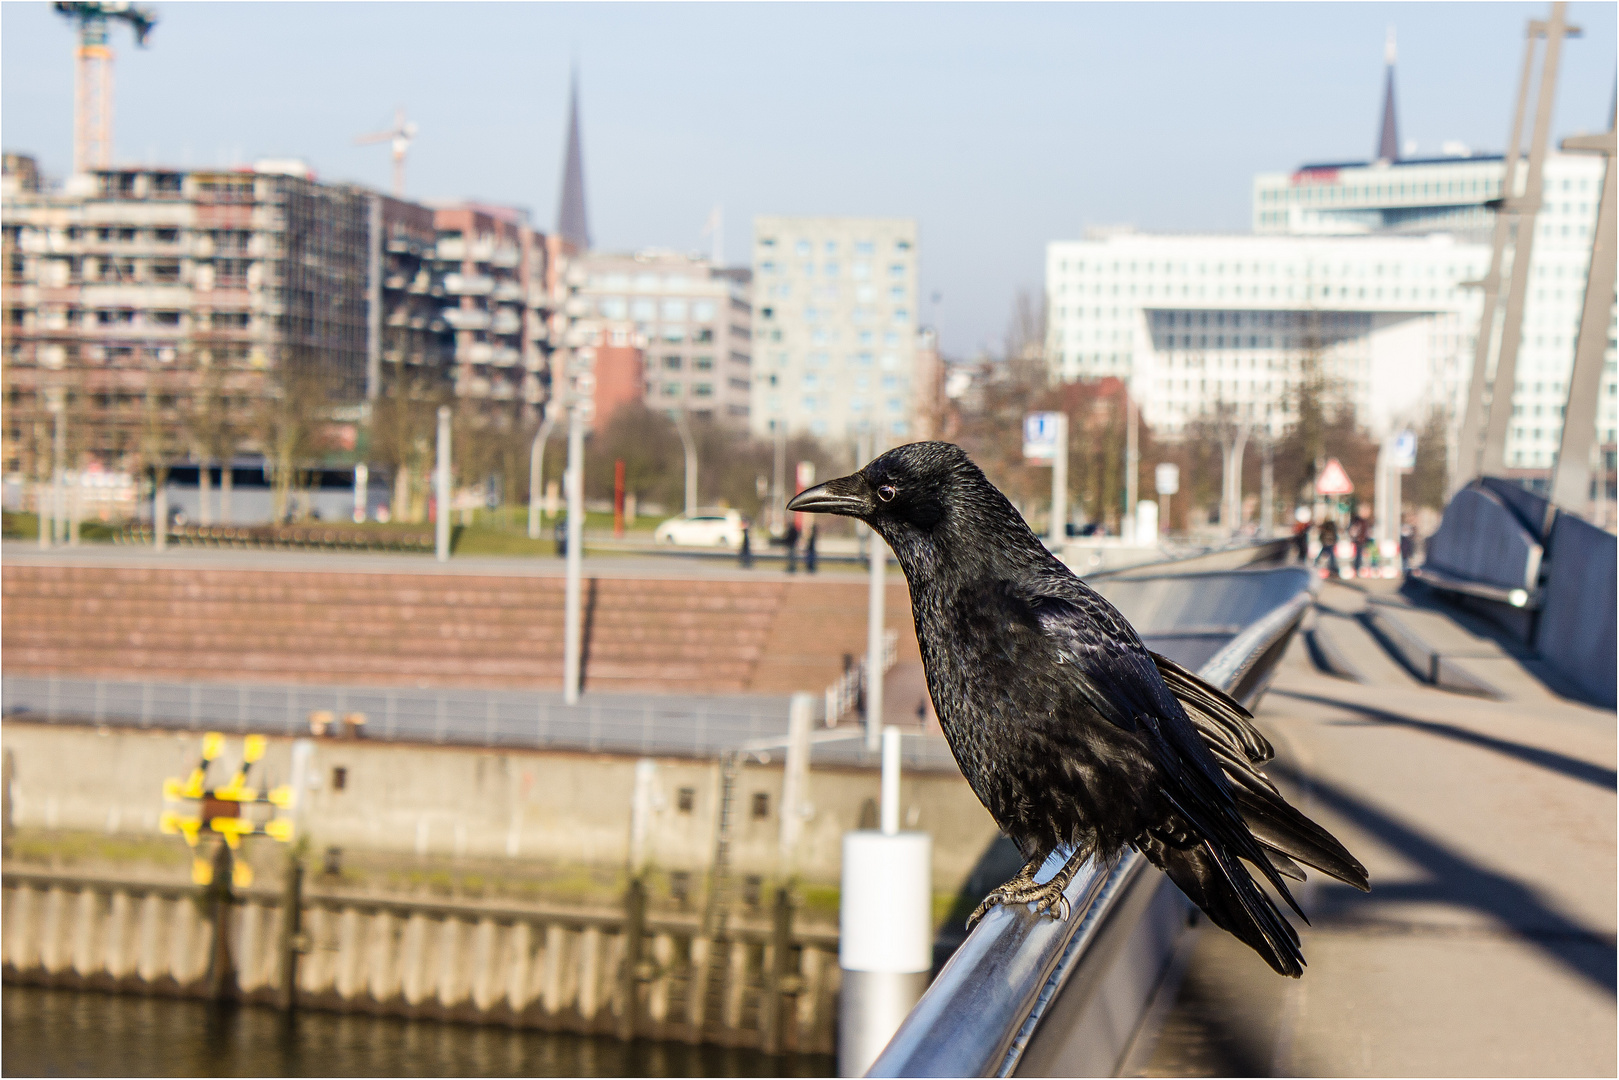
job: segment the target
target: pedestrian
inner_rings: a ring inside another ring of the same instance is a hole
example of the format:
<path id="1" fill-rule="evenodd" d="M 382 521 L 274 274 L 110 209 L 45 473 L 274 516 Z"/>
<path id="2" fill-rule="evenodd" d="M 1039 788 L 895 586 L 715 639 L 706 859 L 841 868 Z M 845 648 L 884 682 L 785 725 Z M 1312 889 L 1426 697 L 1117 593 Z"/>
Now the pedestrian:
<path id="1" fill-rule="evenodd" d="M 1339 535 L 1335 520 L 1329 516 L 1323 520 L 1317 532 L 1321 547 L 1314 564 L 1320 567 L 1324 561 L 1328 570 L 1327 577 L 1339 577 L 1339 569 L 1336 550 Z"/>
<path id="2" fill-rule="evenodd" d="M 796 573 L 797 567 L 797 547 L 800 536 L 800 530 L 795 516 L 789 519 L 784 536 L 784 543 L 786 547 L 786 573 Z"/>
<path id="3" fill-rule="evenodd" d="M 1354 546 L 1353 567 L 1355 577 L 1361 577 L 1370 531 L 1370 522 L 1363 510 L 1356 513 L 1349 526 L 1349 537 Z"/>
<path id="4" fill-rule="evenodd" d="M 567 551 L 567 523 L 565 517 L 558 517 L 553 530 L 556 553 L 558 557 L 566 557 Z"/>
<path id="5" fill-rule="evenodd" d="M 1402 523 L 1400 531 L 1399 548 L 1402 565 L 1408 568 L 1411 564 L 1414 557 L 1416 536 L 1414 524 L 1410 521 L 1406 520 Z"/>
<path id="6" fill-rule="evenodd" d="M 742 569 L 751 569 L 753 558 L 751 550 L 750 536 L 751 530 L 745 525 L 743 529 L 739 549 L 739 564 Z"/>
<path id="7" fill-rule="evenodd" d="M 817 562 L 817 556 L 816 547 L 818 531 L 818 525 L 812 524 L 807 537 L 805 547 L 805 569 L 808 574 L 816 574 Z"/>
<path id="8" fill-rule="evenodd" d="M 1309 538 L 1311 519 L 1312 515 L 1309 509 L 1305 507 L 1296 508 L 1293 532 L 1293 541 L 1298 559 L 1301 563 L 1308 561 L 1309 553 Z"/>

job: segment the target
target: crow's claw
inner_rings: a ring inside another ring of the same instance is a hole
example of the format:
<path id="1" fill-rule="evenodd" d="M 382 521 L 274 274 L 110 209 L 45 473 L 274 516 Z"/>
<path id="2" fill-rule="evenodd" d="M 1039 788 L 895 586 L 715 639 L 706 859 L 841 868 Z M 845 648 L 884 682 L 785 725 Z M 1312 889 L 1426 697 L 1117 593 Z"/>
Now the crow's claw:
<path id="1" fill-rule="evenodd" d="M 967 928 L 969 933 L 993 905 L 1032 903 L 1036 914 L 1052 913 L 1055 918 L 1066 920 L 1072 911 L 1064 891 L 1068 882 L 1064 874 L 1042 885 L 1036 885 L 1030 876 L 1020 874 L 988 894 L 968 919 Z"/>

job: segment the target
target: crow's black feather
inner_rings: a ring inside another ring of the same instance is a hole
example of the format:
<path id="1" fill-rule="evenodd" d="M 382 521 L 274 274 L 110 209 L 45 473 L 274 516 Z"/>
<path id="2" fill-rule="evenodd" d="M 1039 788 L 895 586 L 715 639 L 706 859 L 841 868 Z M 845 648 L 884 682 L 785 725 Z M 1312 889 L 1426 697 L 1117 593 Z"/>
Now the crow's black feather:
<path id="1" fill-rule="evenodd" d="M 1302 862 L 1361 889 L 1367 888 L 1366 870 L 1329 834 L 1290 806 L 1259 769 L 1274 753 L 1244 707 L 1184 668 L 1149 651 L 1122 615 L 1049 553 L 1012 506 L 957 446 L 918 442 L 888 452 L 853 474 L 798 495 L 791 507 L 863 518 L 887 540 L 908 579 L 920 649 L 937 715 L 964 777 L 1032 866 L 1059 849 L 1110 860 L 1132 845 L 1157 865 L 1218 924 L 1248 944 L 1280 973 L 1296 976 L 1304 969 L 1297 933 L 1246 869 L 1252 865 L 1302 918 L 1283 878 L 1303 879 Z"/>

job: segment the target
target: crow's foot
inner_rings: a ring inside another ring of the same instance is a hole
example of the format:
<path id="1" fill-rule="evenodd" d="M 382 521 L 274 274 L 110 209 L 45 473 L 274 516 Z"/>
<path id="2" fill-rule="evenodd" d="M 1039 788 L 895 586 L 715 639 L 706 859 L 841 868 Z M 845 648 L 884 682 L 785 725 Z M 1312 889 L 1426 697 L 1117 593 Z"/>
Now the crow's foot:
<path id="1" fill-rule="evenodd" d="M 1036 865 L 1030 864 L 1001 886 L 989 893 L 968 919 L 967 928 L 969 932 L 994 904 L 1010 904 L 1033 903 L 1036 915 L 1057 909 L 1054 917 L 1066 920 L 1070 913 L 1070 906 L 1064 892 L 1075 871 L 1071 864 L 1065 866 L 1046 884 L 1036 884 L 1034 880 Z"/>

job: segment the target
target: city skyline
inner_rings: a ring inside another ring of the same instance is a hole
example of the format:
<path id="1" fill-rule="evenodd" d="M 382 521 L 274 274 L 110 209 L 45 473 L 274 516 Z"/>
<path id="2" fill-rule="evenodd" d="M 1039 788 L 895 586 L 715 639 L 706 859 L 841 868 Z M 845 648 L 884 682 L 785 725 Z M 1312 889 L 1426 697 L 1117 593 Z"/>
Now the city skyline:
<path id="1" fill-rule="evenodd" d="M 353 136 L 382 127 L 398 105 L 421 127 L 406 169 L 411 199 L 477 198 L 528 206 L 539 229 L 555 229 L 571 66 L 577 61 L 592 230 L 600 250 L 707 249 L 701 227 L 716 203 L 725 206 L 727 262 L 746 266 L 755 214 L 914 216 L 930 255 L 920 278 L 918 322 L 940 326 L 945 352 L 959 357 L 1000 343 L 1017 290 L 1040 292 L 1044 245 L 1099 224 L 1130 224 L 1146 230 L 1248 232 L 1252 174 L 1313 160 L 1370 157 L 1377 133 L 1385 28 L 1398 28 L 1401 135 L 1427 153 L 1452 139 L 1481 150 L 1502 145 L 1524 23 L 1545 5 L 1189 5 L 1165 19 L 1163 6 L 726 6 L 312 6 L 162 4 L 149 49 L 137 49 L 119 29 L 115 145 L 119 159 L 199 166 L 296 155 L 331 180 L 353 179 L 386 191 L 390 164 L 383 147 L 354 147 Z M 1 48 L 5 149 L 37 155 L 46 173 L 62 176 L 70 161 L 72 29 L 45 5 L 5 3 Z M 1574 3 L 1569 14 L 1587 33 L 1565 50 L 1555 135 L 1603 128 L 1612 91 L 1614 8 Z"/>

